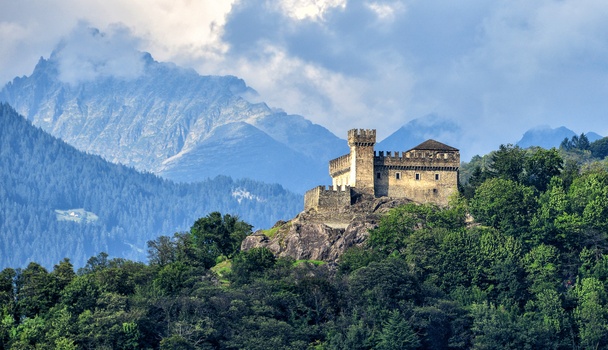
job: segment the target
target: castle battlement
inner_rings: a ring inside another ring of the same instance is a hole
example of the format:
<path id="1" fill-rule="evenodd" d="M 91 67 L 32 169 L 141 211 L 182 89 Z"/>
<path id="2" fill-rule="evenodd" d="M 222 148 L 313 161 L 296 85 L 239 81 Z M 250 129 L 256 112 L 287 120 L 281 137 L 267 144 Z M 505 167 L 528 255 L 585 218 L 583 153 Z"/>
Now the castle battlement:
<path id="1" fill-rule="evenodd" d="M 329 161 L 329 172 L 332 177 L 334 177 L 346 172 L 350 171 L 351 163 L 351 157 L 350 153 Z"/>
<path id="2" fill-rule="evenodd" d="M 350 146 L 355 144 L 360 145 L 364 145 L 373 146 L 376 141 L 376 129 L 352 129 L 348 131 L 348 142 Z"/>
<path id="3" fill-rule="evenodd" d="M 414 150 L 412 151 L 399 152 L 383 151 L 376 151 L 374 154 L 374 164 L 379 165 L 414 165 L 418 165 L 422 166 L 427 165 L 440 165 L 459 166 L 460 161 L 459 152 L 447 150 L 442 151 Z"/>
<path id="4" fill-rule="evenodd" d="M 332 186 L 318 186 L 305 193 L 305 210 L 313 209 L 319 212 L 336 212 L 351 204 L 355 193 L 379 197 L 406 198 L 419 203 L 434 203 L 447 206 L 450 195 L 457 191 L 458 175 L 460 160 L 459 150 L 434 140 L 428 140 L 408 151 L 373 151 L 376 140 L 376 131 L 372 129 L 350 129 L 348 133 L 348 143 L 350 147 L 350 153 L 329 161 L 329 172 L 332 178 Z"/>
<path id="5" fill-rule="evenodd" d="M 328 186 L 322 185 L 318 185 L 320 186 L 315 187 L 312 189 L 307 191 L 306 193 L 316 193 L 335 192 L 346 192 L 350 191 L 350 186 L 334 186 L 330 185 Z"/>
<path id="6" fill-rule="evenodd" d="M 304 207 L 305 211 L 310 209 L 314 209 L 317 211 L 336 211 L 351 204 L 351 190 L 350 186 L 325 186 L 321 185 L 310 190 L 305 193 L 305 200 Z"/>

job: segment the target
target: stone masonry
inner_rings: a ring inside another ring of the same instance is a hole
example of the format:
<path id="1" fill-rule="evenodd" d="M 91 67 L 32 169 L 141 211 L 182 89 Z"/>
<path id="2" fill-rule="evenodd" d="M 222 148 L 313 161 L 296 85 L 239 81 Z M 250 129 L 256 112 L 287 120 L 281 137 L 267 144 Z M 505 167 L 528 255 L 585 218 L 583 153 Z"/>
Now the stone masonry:
<path id="1" fill-rule="evenodd" d="M 340 210 L 354 203 L 361 196 L 404 198 L 420 203 L 434 203 L 441 206 L 447 205 L 450 196 L 457 191 L 458 175 L 460 160 L 459 150 L 434 140 L 428 140 L 406 152 L 375 152 L 376 130 L 353 129 L 348 131 L 349 154 L 334 159 L 329 162 L 329 172 L 332 179 L 332 186 L 328 188 L 320 186 L 308 191 L 305 196 L 305 211 L 330 212 Z"/>

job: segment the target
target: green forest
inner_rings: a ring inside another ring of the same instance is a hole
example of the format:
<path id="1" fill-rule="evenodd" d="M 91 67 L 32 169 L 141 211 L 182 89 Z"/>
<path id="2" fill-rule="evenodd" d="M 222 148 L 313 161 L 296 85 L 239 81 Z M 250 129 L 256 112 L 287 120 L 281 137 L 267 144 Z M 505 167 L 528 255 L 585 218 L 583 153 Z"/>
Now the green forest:
<path id="1" fill-rule="evenodd" d="M 9 349 L 479 349 L 608 349 L 608 163 L 604 139 L 589 144 L 583 135 L 563 142 L 561 149 L 521 148 L 508 144 L 463 166 L 460 193 L 452 198 L 449 207 L 410 204 L 390 210 L 372 231 L 364 245 L 347 250 L 337 263 L 279 258 L 263 247 L 240 252 L 240 242 L 253 231 L 248 221 L 228 213 L 212 212 L 192 222 L 189 230 L 158 236 L 146 242 L 147 263 L 112 257 L 100 250 L 79 269 L 66 257 L 49 269 L 33 261 L 24 268 L 6 268 L 0 272 L 0 348 Z"/>
<path id="2" fill-rule="evenodd" d="M 89 257 L 103 251 L 112 256 L 144 261 L 146 257 L 146 242 L 158 236 L 173 232 L 187 230 L 194 220 L 213 211 L 229 212 L 259 228 L 271 227 L 278 219 L 287 220 L 302 209 L 302 196 L 288 191 L 279 185 L 263 183 L 246 179 L 236 180 L 223 176 L 198 183 L 175 183 L 148 173 L 141 173 L 125 166 L 110 163 L 98 156 L 83 153 L 37 128 L 6 104 L 0 104 L 0 267 L 26 267 L 29 262 L 34 261 L 49 269 L 63 257 L 69 257 L 76 267 L 83 267 Z"/>
<path id="3" fill-rule="evenodd" d="M 252 226 L 237 217 L 215 211 L 195 221 L 189 230 L 155 238 L 147 243 L 148 264 L 109 256 L 102 252 L 88 259 L 85 266 L 76 270 L 67 257 L 48 270 L 34 261 L 22 269 L 6 268 L 0 272 L 0 342 L 5 349 L 594 349 L 608 348 L 608 161 L 599 159 L 603 140 L 559 149 L 522 149 L 508 145 L 463 165 L 463 184 L 448 208 L 411 204 L 391 210 L 379 223 L 363 246 L 350 248 L 336 264 L 278 258 L 262 247 L 240 252 L 240 241 L 251 232 Z"/>

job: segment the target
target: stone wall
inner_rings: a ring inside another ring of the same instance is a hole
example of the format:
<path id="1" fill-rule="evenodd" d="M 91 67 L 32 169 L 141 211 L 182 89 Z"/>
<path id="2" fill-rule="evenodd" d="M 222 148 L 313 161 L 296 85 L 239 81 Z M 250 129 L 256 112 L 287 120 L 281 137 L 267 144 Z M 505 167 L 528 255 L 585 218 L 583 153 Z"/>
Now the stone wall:
<path id="1" fill-rule="evenodd" d="M 397 169 L 386 167 L 377 170 L 377 175 L 379 174 L 380 178 L 376 180 L 375 192 L 377 197 L 384 196 L 395 198 L 408 198 L 416 202 L 423 203 L 435 203 L 441 206 L 447 205 L 450 196 L 457 191 L 457 183 L 458 171 L 447 170 L 423 170 L 425 169 L 411 170 Z"/>
<path id="2" fill-rule="evenodd" d="M 332 187 L 318 186 L 306 192 L 304 203 L 305 201 L 304 210 L 306 211 L 313 209 L 317 211 L 338 211 L 351 204 L 351 190 L 349 186 L 337 187 Z"/>
<path id="3" fill-rule="evenodd" d="M 376 131 L 372 129 L 350 129 L 348 133 L 349 154 L 331 160 L 329 164 L 329 172 L 332 178 L 332 188 L 318 187 L 311 190 L 305 195 L 305 210 L 312 209 L 319 211 L 334 211 L 350 204 L 351 197 L 354 192 L 376 197 L 407 198 L 420 203 L 435 203 L 442 206 L 447 205 L 450 197 L 457 190 L 460 155 L 457 149 L 429 139 L 415 148 L 405 152 L 375 152 Z M 343 187 L 349 190 L 342 191 L 336 190 Z"/>
<path id="4" fill-rule="evenodd" d="M 332 178 L 340 176 L 346 173 L 350 172 L 351 161 L 351 157 L 350 153 L 340 157 L 330 160 L 329 165 L 329 173 Z"/>
<path id="5" fill-rule="evenodd" d="M 375 195 L 397 198 L 408 198 L 421 203 L 435 203 L 442 206 L 448 205 L 449 197 L 457 190 L 458 172 L 460 159 L 458 151 L 422 151 L 414 150 L 409 152 L 379 152 L 374 156 L 375 179 Z"/>
<path id="6" fill-rule="evenodd" d="M 351 129 L 348 133 L 348 143 L 350 147 L 351 161 L 350 179 L 348 185 L 355 187 L 361 192 L 374 195 L 374 147 L 376 139 L 376 131 L 364 129 Z"/>

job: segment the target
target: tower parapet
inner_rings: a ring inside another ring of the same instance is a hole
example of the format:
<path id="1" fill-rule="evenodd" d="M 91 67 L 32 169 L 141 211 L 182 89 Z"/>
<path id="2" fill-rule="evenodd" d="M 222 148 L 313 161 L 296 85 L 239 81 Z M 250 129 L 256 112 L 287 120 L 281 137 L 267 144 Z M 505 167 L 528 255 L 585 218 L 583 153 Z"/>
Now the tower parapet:
<path id="1" fill-rule="evenodd" d="M 395 198 L 406 198 L 419 203 L 434 203 L 440 205 L 447 205 L 451 194 L 457 190 L 460 154 L 458 149 L 430 139 L 407 151 L 373 151 L 376 140 L 376 129 L 350 129 L 348 133 L 348 142 L 350 153 L 329 161 L 329 172 L 332 178 L 332 188 L 318 187 L 307 192 L 305 196 L 305 210 L 311 210 L 333 212 L 339 211 L 353 201 L 357 201 L 363 195 L 377 197 L 385 196 Z"/>
<path id="2" fill-rule="evenodd" d="M 352 129 L 348 131 L 348 142 L 349 146 L 373 146 L 376 141 L 376 129 Z"/>

